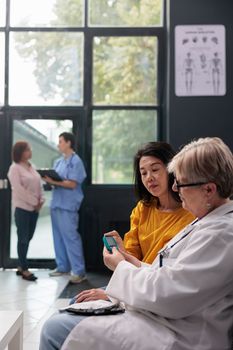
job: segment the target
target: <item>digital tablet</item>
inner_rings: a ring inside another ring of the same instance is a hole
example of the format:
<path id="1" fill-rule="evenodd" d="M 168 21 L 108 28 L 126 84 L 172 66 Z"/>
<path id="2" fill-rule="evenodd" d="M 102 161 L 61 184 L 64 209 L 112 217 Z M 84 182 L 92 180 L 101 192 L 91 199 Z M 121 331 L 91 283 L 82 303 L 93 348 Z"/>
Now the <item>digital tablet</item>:
<path id="1" fill-rule="evenodd" d="M 37 172 L 41 175 L 39 176 L 43 177 L 47 176 L 51 178 L 55 181 L 63 181 L 63 180 L 59 175 L 54 169 L 37 169 Z"/>

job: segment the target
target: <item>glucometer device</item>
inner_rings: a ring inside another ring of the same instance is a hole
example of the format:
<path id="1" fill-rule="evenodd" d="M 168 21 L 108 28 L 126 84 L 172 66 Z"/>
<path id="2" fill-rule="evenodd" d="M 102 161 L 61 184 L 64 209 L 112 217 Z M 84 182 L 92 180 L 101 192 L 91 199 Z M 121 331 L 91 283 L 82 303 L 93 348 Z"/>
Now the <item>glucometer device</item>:
<path id="1" fill-rule="evenodd" d="M 111 236 L 103 236 L 103 241 L 105 246 L 110 253 L 112 253 L 112 248 L 115 247 L 118 249 L 118 246 L 116 240 Z"/>

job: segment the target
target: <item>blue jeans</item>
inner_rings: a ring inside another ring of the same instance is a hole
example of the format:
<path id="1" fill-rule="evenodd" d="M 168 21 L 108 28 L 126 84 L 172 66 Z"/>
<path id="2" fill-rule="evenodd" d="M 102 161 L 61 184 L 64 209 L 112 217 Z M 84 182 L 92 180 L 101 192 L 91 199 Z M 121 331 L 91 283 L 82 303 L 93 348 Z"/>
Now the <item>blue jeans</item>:
<path id="1" fill-rule="evenodd" d="M 55 314 L 47 320 L 43 326 L 41 333 L 40 340 L 40 345 L 39 350 L 59 350 L 73 328 L 77 325 L 88 316 L 75 315 L 66 312 L 60 313 Z M 75 303 L 75 296 L 70 300 L 69 305 Z M 106 285 L 102 289 L 106 290 Z"/>
<path id="2" fill-rule="evenodd" d="M 65 312 L 61 314 L 56 314 L 51 317 L 47 320 L 43 326 L 41 333 L 39 350 L 59 350 L 69 334 L 76 325 L 87 317 L 85 316 L 73 315 Z"/>
<path id="3" fill-rule="evenodd" d="M 18 239 L 17 248 L 19 263 L 19 265 L 24 271 L 28 269 L 27 256 L 28 249 L 30 240 L 31 240 L 34 234 L 38 217 L 38 212 L 34 211 L 30 211 L 19 208 L 16 208 L 14 213 L 15 217 L 15 222 L 17 229 L 17 233 Z"/>

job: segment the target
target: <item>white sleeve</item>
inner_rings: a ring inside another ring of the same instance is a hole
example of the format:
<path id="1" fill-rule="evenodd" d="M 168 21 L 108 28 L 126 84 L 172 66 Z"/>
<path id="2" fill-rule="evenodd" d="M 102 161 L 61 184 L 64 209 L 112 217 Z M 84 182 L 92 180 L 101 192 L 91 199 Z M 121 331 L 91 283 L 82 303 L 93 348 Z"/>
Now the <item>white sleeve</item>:
<path id="1" fill-rule="evenodd" d="M 222 221 L 208 222 L 208 227 L 200 228 L 190 239 L 187 246 L 177 257 L 171 266 L 164 266 L 160 268 L 153 266 L 137 268 L 128 262 L 122 261 L 117 267 L 107 287 L 106 292 L 108 295 L 116 298 L 135 308 L 143 309 L 168 318 L 178 318 L 185 317 L 213 303 L 225 295 L 226 291 L 232 290 L 233 286 L 232 260 L 233 244 L 233 222 L 232 218 L 226 222 Z"/>

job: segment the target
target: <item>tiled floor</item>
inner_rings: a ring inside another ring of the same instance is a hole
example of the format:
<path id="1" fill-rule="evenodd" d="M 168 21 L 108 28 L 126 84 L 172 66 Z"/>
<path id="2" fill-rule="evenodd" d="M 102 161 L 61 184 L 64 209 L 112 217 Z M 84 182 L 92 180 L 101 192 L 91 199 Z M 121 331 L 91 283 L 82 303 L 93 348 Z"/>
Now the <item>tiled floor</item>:
<path id="1" fill-rule="evenodd" d="M 0 270 L 0 310 L 22 310 L 24 313 L 24 345 L 23 350 L 38 350 L 40 333 L 41 328 L 47 318 L 48 318 L 60 307 L 66 306 L 70 299 L 58 299 L 58 297 L 68 282 L 69 276 L 55 277 L 48 277 L 48 270 L 44 270 L 34 271 L 38 278 L 37 282 L 29 282 L 24 280 L 20 277 L 15 275 L 15 271 L 11 270 L 3 271 Z"/>

